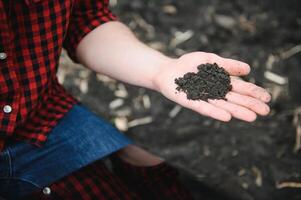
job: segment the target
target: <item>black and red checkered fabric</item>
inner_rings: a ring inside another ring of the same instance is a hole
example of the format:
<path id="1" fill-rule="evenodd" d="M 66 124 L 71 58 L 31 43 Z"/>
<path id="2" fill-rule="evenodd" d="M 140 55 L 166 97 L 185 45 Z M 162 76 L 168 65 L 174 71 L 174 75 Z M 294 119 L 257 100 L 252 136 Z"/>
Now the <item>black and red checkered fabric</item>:
<path id="1" fill-rule="evenodd" d="M 50 131 L 64 115 L 77 101 L 65 91 L 63 87 L 59 84 L 56 76 L 60 54 L 64 46 L 71 58 L 76 61 L 75 50 L 79 42 L 85 35 L 98 26 L 115 18 L 108 9 L 108 0 L 8 0 L 0 0 L 0 52 L 2 56 L 0 62 L 0 151 L 4 146 L 5 142 L 8 138 L 12 138 L 32 143 L 37 145 L 41 145 L 45 142 Z M 12 109 L 8 111 L 2 109 L 8 106 Z"/>
<path id="2" fill-rule="evenodd" d="M 178 179 L 178 172 L 176 169 L 164 162 L 156 166 L 148 167 L 140 167 L 131 165 L 123 161 L 113 162 L 113 164 L 116 174 L 111 172 L 103 163 L 102 161 L 98 161 L 70 175 L 65 177 L 49 186 L 50 194 L 43 194 L 42 190 L 35 193 L 24 199 L 33 200 L 194 200 L 190 193 Z"/>
<path id="3" fill-rule="evenodd" d="M 194 200 L 190 192 L 181 182 L 179 178 L 179 173 L 177 169 L 165 162 L 158 165 L 145 167 L 134 166 L 124 161 L 117 156 L 114 155 L 109 158 L 111 159 L 114 173 L 119 177 L 121 177 L 122 180 L 132 192 L 136 193 L 141 199 L 146 200 Z"/>

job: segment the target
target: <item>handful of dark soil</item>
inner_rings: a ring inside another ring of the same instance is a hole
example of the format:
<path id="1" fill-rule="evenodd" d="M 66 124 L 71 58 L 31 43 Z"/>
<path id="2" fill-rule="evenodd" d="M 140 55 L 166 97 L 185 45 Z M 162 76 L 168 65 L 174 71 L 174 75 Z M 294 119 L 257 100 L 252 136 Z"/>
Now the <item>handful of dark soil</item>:
<path id="1" fill-rule="evenodd" d="M 216 63 L 212 64 L 206 63 L 208 64 L 202 64 L 197 67 L 198 71 L 197 73 L 190 72 L 186 73 L 183 77 L 175 78 L 175 82 L 178 86 L 176 89 L 179 91 L 184 91 L 187 95 L 187 99 L 196 100 L 201 100 L 208 101 L 208 99 L 225 99 L 226 94 L 232 89 L 232 85 L 230 83 L 230 78 L 229 73 L 224 70 L 224 69 L 219 67 Z"/>

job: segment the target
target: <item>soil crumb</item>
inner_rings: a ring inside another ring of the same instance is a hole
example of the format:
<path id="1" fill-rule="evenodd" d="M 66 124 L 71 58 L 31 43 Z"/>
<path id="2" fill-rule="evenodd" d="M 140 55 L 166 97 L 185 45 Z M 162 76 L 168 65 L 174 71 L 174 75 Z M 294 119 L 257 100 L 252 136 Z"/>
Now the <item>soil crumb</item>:
<path id="1" fill-rule="evenodd" d="M 187 95 L 187 99 L 194 100 L 201 100 L 208 101 L 208 99 L 222 99 L 226 100 L 225 95 L 232 89 L 232 85 L 230 83 L 230 77 L 229 73 L 215 63 L 214 64 L 206 63 L 207 64 L 202 64 L 197 67 L 198 71 L 197 73 L 190 72 L 186 73 L 183 77 L 175 78 L 175 82 L 178 86 L 176 90 L 185 92 Z"/>

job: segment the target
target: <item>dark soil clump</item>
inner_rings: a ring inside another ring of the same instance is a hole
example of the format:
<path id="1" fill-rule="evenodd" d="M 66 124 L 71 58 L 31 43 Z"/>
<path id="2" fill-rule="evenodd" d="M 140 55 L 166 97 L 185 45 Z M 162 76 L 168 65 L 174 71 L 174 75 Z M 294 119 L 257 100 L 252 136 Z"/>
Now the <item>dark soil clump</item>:
<path id="1" fill-rule="evenodd" d="M 196 100 L 201 100 L 208 101 L 208 99 L 222 99 L 226 100 L 225 97 L 228 92 L 232 89 L 230 82 L 230 78 L 229 73 L 215 63 L 213 64 L 208 63 L 206 64 L 202 64 L 197 67 L 198 71 L 197 73 L 190 72 L 186 73 L 183 77 L 176 78 L 175 82 L 178 86 L 176 89 L 179 91 L 184 91 L 187 95 L 187 99 Z"/>

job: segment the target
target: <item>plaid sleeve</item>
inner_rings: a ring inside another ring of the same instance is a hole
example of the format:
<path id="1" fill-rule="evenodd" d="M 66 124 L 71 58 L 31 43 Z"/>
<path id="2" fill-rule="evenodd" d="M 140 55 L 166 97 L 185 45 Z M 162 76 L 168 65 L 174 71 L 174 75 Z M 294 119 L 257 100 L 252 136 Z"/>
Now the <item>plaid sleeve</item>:
<path id="1" fill-rule="evenodd" d="M 107 22 L 116 20 L 116 18 L 108 8 L 109 4 L 109 0 L 77 0 L 74 5 L 67 34 L 64 40 L 64 44 L 63 45 L 71 59 L 75 62 L 78 62 L 75 55 L 76 49 L 81 39 L 85 36 L 91 31 L 102 24 Z"/>

